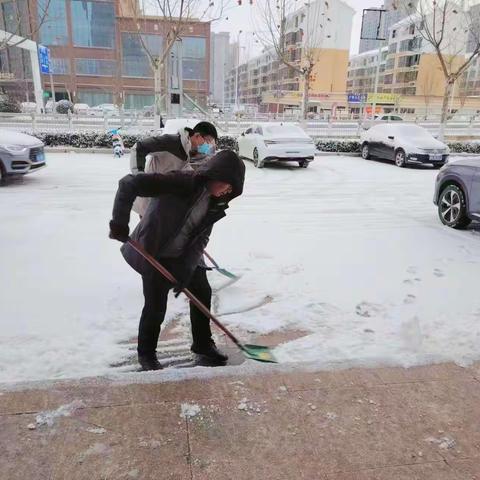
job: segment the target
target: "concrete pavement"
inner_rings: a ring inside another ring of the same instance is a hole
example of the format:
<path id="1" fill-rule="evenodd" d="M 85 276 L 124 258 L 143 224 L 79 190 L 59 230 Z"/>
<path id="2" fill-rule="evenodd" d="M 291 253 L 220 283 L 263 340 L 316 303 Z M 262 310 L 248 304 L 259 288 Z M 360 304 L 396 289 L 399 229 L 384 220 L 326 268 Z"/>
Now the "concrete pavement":
<path id="1" fill-rule="evenodd" d="M 149 383 L 124 385 L 100 380 L 88 383 L 61 382 L 44 389 L 0 393 L 0 480 L 120 479 L 237 480 L 249 479 L 368 480 L 480 480 L 480 365 L 462 368 L 452 364 L 410 368 L 360 369 L 310 372 L 274 370 L 258 375 L 240 375 L 162 382 L 163 371 Z"/>

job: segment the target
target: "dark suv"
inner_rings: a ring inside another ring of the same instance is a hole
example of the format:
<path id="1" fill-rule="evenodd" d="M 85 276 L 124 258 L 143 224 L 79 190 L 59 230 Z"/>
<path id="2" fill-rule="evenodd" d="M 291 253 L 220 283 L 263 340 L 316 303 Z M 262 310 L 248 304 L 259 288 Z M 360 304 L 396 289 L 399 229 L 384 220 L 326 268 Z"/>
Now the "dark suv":
<path id="1" fill-rule="evenodd" d="M 480 220 L 480 159 L 466 158 L 448 163 L 440 169 L 436 182 L 434 202 L 438 207 L 439 216 L 442 223 L 450 227 L 459 229 L 464 228 L 469 225 L 472 220 Z"/>

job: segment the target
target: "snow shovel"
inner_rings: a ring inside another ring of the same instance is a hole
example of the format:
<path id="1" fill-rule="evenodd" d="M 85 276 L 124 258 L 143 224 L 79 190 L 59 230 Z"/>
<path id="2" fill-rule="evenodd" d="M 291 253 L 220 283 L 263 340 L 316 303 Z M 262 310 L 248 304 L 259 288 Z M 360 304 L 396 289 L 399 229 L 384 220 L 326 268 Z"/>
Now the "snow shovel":
<path id="1" fill-rule="evenodd" d="M 257 345 L 243 344 L 232 334 L 200 300 L 191 292 L 186 287 L 181 290 L 189 299 L 201 312 L 212 320 L 217 327 L 227 335 L 230 339 L 243 353 L 246 357 L 257 361 L 271 363 L 278 363 L 269 347 Z M 172 284 L 177 285 L 178 283 L 173 275 L 154 258 L 144 250 L 142 246 L 136 241 L 129 239 L 128 244 L 147 261 Z"/>
<path id="2" fill-rule="evenodd" d="M 211 263 L 213 266 L 213 268 L 221 274 L 229 278 L 234 280 L 238 280 L 239 278 L 238 276 L 219 266 L 217 262 L 205 251 L 204 250 L 204 254 Z"/>

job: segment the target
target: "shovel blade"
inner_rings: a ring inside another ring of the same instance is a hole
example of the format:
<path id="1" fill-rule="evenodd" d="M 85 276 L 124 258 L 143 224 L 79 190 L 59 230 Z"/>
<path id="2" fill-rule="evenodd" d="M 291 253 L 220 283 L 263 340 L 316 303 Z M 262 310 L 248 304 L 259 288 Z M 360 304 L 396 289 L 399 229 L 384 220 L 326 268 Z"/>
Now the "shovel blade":
<path id="1" fill-rule="evenodd" d="M 278 363 L 270 348 L 266 346 L 256 345 L 246 344 L 248 345 L 243 345 L 243 351 L 246 357 L 257 361 L 269 363 Z"/>
<path id="2" fill-rule="evenodd" d="M 221 274 L 231 279 L 233 279 L 235 280 L 239 278 L 238 276 L 234 274 L 223 268 L 216 268 L 217 271 Z"/>

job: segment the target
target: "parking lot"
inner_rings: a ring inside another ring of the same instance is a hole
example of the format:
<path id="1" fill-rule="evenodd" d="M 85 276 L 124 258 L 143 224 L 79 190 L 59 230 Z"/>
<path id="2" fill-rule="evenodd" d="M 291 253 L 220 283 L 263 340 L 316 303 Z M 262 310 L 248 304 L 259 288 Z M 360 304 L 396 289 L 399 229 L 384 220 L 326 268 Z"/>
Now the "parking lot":
<path id="1" fill-rule="evenodd" d="M 389 163 L 363 160 L 356 157 L 317 157 L 308 170 L 280 166 L 256 169 L 248 162 L 245 194 L 233 202 L 226 218 L 216 226 L 208 249 L 218 262 L 242 276 L 241 281 L 217 293 L 216 304 L 219 313 L 240 312 L 224 316 L 225 323 L 242 336 L 294 332 L 296 337 L 275 349 L 280 362 L 312 361 L 322 365 L 410 365 L 452 360 L 464 364 L 480 357 L 480 297 L 478 293 L 478 270 L 480 263 L 480 229 L 475 225 L 464 231 L 454 231 L 441 225 L 432 201 L 436 171 L 429 168 L 401 169 Z M 0 316 L 3 326 L 0 338 L 0 382 L 95 375 L 114 371 L 109 365 L 129 356 L 129 346 L 123 342 L 135 336 L 142 302 L 140 278 L 122 261 L 117 244 L 106 237 L 117 180 L 128 171 L 128 158 L 114 159 L 110 154 L 47 154 L 48 167 L 0 189 L 0 217 L 2 224 L 2 248 L 0 252 Z M 186 312 L 186 303 L 180 298 L 169 312 L 169 319 Z M 212 285 L 219 286 L 224 281 L 215 273 L 211 274 Z"/>

